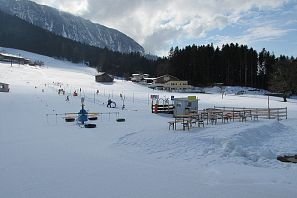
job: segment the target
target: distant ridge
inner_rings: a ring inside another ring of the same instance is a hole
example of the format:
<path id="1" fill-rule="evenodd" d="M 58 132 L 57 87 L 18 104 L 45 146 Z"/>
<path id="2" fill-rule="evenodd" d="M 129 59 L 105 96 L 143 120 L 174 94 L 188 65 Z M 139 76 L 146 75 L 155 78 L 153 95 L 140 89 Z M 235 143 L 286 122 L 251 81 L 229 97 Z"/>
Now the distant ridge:
<path id="1" fill-rule="evenodd" d="M 93 23 L 90 21 L 77 16 L 72 15 L 68 13 L 57 10 L 48 6 L 40 5 L 34 2 L 27 0 L 0 0 L 0 10 L 1 10 L 11 15 L 14 15 L 32 24 L 52 32 L 63 37 L 89 45 L 98 47 L 103 48 L 107 48 L 111 50 L 120 52 L 124 53 L 137 52 L 144 54 L 144 48 L 131 38 L 117 30 L 106 27 L 102 25 Z"/>

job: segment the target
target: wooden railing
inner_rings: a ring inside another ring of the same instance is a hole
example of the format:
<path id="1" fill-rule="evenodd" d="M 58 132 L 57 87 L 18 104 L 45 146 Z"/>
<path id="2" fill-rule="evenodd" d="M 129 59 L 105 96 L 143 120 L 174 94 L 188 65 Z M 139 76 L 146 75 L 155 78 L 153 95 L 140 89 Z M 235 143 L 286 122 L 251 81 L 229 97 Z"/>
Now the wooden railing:
<path id="1" fill-rule="evenodd" d="M 153 104 L 155 105 L 151 105 L 151 109 L 152 113 L 168 113 L 172 114 L 173 112 L 174 106 L 172 105 L 163 105 Z"/>
<path id="2" fill-rule="evenodd" d="M 231 112 L 244 111 L 250 111 L 253 116 L 258 116 L 259 118 L 270 119 L 277 119 L 279 120 L 288 118 L 287 111 L 287 107 L 283 108 L 251 108 L 233 107 L 220 107 L 214 106 L 214 110 L 215 109 L 228 113 L 227 112 L 233 113 Z"/>

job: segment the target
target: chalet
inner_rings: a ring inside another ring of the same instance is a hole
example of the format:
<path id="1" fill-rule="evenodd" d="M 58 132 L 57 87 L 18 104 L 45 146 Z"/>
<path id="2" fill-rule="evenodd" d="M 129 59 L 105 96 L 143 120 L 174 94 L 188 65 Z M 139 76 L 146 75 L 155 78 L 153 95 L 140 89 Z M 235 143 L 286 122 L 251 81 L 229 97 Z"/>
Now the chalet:
<path id="1" fill-rule="evenodd" d="M 192 87 L 189 84 L 188 86 L 188 81 L 184 81 L 179 79 L 176 77 L 172 76 L 168 74 L 161 76 L 156 78 L 154 81 L 153 85 L 149 86 L 156 89 L 161 89 L 170 91 L 177 90 L 184 90 Z"/>
<path id="2" fill-rule="evenodd" d="M 178 80 L 180 81 L 169 81 L 164 84 L 164 89 L 170 91 L 179 90 L 183 90 L 191 88 L 191 87 L 192 86 L 188 85 L 188 81 L 184 81 Z"/>
<path id="3" fill-rule="evenodd" d="M 2 53 L 0 53 L 0 61 L 8 62 L 12 63 L 23 64 L 28 64 L 30 60 L 23 57 L 10 54 Z"/>
<path id="4" fill-rule="evenodd" d="M 0 82 L 0 92 L 9 92 L 9 84 L 3 83 Z"/>
<path id="5" fill-rule="evenodd" d="M 99 72 L 95 77 L 95 81 L 98 82 L 113 82 L 114 78 L 105 72 Z"/>
<path id="6" fill-rule="evenodd" d="M 166 82 L 173 81 L 178 81 L 180 80 L 176 77 L 172 76 L 168 74 L 161 76 L 156 78 L 155 80 L 155 84 L 165 84 Z"/>

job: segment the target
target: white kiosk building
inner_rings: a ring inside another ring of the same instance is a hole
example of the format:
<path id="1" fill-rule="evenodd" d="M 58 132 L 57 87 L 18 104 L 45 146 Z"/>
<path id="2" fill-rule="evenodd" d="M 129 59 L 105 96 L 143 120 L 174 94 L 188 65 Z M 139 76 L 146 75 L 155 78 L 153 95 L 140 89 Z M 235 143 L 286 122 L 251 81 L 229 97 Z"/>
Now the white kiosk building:
<path id="1" fill-rule="evenodd" d="M 174 116 L 182 115 L 186 115 L 192 112 L 198 112 L 198 98 L 195 97 L 197 96 L 188 96 L 188 98 L 174 98 Z"/>

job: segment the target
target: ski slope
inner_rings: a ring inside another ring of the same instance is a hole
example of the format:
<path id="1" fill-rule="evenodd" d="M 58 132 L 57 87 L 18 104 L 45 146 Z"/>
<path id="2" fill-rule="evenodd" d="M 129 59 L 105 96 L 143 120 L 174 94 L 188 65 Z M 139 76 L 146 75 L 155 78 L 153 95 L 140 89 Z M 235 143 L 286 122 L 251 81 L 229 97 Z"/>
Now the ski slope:
<path id="1" fill-rule="evenodd" d="M 171 115 L 151 114 L 149 95 L 157 93 L 161 97 L 185 97 L 189 94 L 155 91 L 128 81 L 118 80 L 111 84 L 96 83 L 94 79 L 95 70 L 85 66 L 13 49 L 2 48 L 8 53 L 19 54 L 24 57 L 45 62 L 43 67 L 34 67 L 0 62 L 0 82 L 10 83 L 10 93 L 0 93 L 0 197 L 20 198 L 33 197 L 57 198 L 64 197 L 78 198 L 85 197 L 90 198 L 101 197 L 116 198 L 120 197 L 135 198 L 167 197 L 172 198 L 194 198 L 198 197 L 223 198 L 235 197 L 248 198 L 291 198 L 297 195 L 297 164 L 280 163 L 275 157 L 284 154 L 297 154 L 297 100 L 289 99 L 287 103 L 283 103 L 281 98 L 270 97 L 270 107 L 288 107 L 288 119 L 280 121 L 259 119 L 259 121 L 231 122 L 226 124 L 208 125 L 203 128 L 193 128 L 189 131 L 175 130 L 168 130 L 168 121 L 172 120 Z M 222 99 L 221 94 L 212 89 L 211 94 L 190 94 L 198 96 L 201 109 L 215 106 L 267 107 L 267 97 L 259 94 L 237 96 L 230 92 Z M 80 111 L 80 97 L 73 97 L 72 94 L 75 90 L 85 98 L 85 108 L 90 112 L 119 112 L 119 117 L 127 119 L 122 123 L 116 122 L 116 115 L 102 114 L 97 121 L 90 121 L 98 126 L 94 129 L 81 128 L 75 123 L 65 123 L 63 113 Z M 117 108 L 112 109 L 105 107 L 109 98 L 117 103 Z M 124 95 L 126 109 L 122 111 L 120 94 Z M 67 91 L 65 95 L 57 95 L 60 87 Z M 70 102 L 65 101 L 66 95 L 70 95 Z"/>

